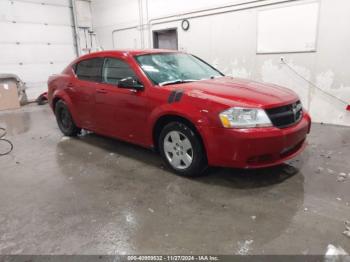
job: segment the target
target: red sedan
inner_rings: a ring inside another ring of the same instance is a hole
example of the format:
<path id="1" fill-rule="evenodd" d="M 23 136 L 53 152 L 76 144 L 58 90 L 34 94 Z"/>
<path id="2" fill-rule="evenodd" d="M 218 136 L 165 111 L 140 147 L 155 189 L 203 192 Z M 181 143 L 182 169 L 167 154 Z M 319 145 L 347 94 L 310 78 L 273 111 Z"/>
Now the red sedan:
<path id="1" fill-rule="evenodd" d="M 165 50 L 129 50 L 127 51 L 105 51 L 86 55 L 75 60 L 60 74 L 50 77 L 48 84 L 49 88 L 48 95 L 49 102 L 56 116 L 59 128 L 67 136 L 77 135 L 82 128 L 106 136 L 112 137 L 157 150 L 170 168 L 180 175 L 189 176 L 201 174 L 209 165 L 244 168 L 261 168 L 280 164 L 300 153 L 304 148 L 306 137 L 310 130 L 311 122 L 309 115 L 303 108 L 297 95 L 291 90 L 274 85 L 227 77 L 216 69 L 199 58 L 189 54 Z"/>

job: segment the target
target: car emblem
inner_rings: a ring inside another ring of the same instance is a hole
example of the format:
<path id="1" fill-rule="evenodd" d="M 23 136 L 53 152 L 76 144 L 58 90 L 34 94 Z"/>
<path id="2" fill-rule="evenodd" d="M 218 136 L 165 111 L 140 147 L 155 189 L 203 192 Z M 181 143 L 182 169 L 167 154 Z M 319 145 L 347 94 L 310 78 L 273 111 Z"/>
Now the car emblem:
<path id="1" fill-rule="evenodd" d="M 295 120 L 296 122 L 297 118 L 298 107 L 296 103 L 295 102 L 292 106 L 292 110 L 294 118 L 294 122 Z"/>

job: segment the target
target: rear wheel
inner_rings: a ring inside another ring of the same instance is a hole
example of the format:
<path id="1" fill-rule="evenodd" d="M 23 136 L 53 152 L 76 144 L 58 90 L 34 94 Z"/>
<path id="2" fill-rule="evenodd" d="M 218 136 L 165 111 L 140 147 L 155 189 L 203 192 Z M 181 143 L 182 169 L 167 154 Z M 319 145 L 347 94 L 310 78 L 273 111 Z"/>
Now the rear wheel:
<path id="1" fill-rule="evenodd" d="M 159 139 L 159 150 L 165 163 L 174 171 L 178 174 L 184 176 L 196 176 L 201 174 L 207 169 L 207 163 L 205 151 L 199 136 L 188 126 L 180 122 L 171 122 L 165 126 L 161 132 Z"/>
<path id="2" fill-rule="evenodd" d="M 60 100 L 56 103 L 55 108 L 55 113 L 57 122 L 60 129 L 64 135 L 69 136 L 75 136 L 82 130 L 76 126 L 71 115 L 67 106 L 64 101 Z"/>

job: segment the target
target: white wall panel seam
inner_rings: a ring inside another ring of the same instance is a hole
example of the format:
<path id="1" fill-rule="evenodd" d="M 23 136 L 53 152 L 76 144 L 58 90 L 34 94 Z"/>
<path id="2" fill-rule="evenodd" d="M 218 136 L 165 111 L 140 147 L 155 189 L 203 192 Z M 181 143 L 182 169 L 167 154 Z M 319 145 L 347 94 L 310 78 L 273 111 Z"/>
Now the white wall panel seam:
<path id="1" fill-rule="evenodd" d="M 23 21 L 13 20 L 14 21 L 9 20 L 5 20 L 1 19 L 0 22 L 1 23 L 19 24 L 31 24 L 35 25 L 52 26 L 59 26 L 68 27 L 72 27 L 72 25 L 65 23 L 51 23 L 39 22 L 27 21 L 21 20 Z"/>
<path id="2" fill-rule="evenodd" d="M 50 6 L 71 8 L 71 6 L 70 5 L 56 4 L 45 2 L 41 1 L 41 2 L 32 1 L 28 0 L 0 0 L 1 1 L 6 2 L 4 1 L 13 3 L 16 2 L 28 3 L 32 4 L 41 5 Z"/>
<path id="3" fill-rule="evenodd" d="M 60 61 L 55 60 L 54 62 L 49 60 L 48 61 L 36 62 L 29 62 L 21 63 L 23 62 L 15 63 L 1 63 L 1 65 L 21 65 L 19 66 L 28 65 L 44 65 L 61 64 L 69 64 L 71 61 L 68 60 Z"/>
<path id="4" fill-rule="evenodd" d="M 1 41 L 0 44 L 7 45 L 47 45 L 51 46 L 58 45 L 74 45 L 74 42 L 42 42 L 34 42 L 36 41 L 28 42 L 11 42 Z"/>

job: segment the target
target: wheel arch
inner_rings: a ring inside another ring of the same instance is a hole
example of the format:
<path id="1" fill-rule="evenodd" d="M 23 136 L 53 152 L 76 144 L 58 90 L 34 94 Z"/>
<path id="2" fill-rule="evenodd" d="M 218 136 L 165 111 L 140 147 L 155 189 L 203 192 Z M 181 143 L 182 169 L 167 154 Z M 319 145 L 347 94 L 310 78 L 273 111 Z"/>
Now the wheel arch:
<path id="1" fill-rule="evenodd" d="M 179 122 L 187 125 L 188 126 L 196 133 L 200 140 L 204 149 L 206 155 L 206 146 L 204 142 L 203 138 L 200 132 L 194 123 L 188 119 L 188 118 L 174 114 L 167 114 L 158 118 L 153 127 L 152 134 L 152 136 L 154 148 L 158 153 L 159 149 L 159 136 L 163 128 L 168 124 L 172 122 Z"/>
<path id="2" fill-rule="evenodd" d="M 56 106 L 58 101 L 62 100 L 67 106 L 70 112 L 75 123 L 80 126 L 81 125 L 80 120 L 71 100 L 68 96 L 63 93 L 58 93 L 60 94 L 55 94 L 52 100 L 52 109 L 55 114 L 55 112 Z"/>
<path id="3" fill-rule="evenodd" d="M 55 111 L 57 102 L 60 100 L 64 101 L 64 99 L 60 98 L 62 97 L 57 96 L 53 98 L 52 103 L 52 108 L 55 113 Z"/>

